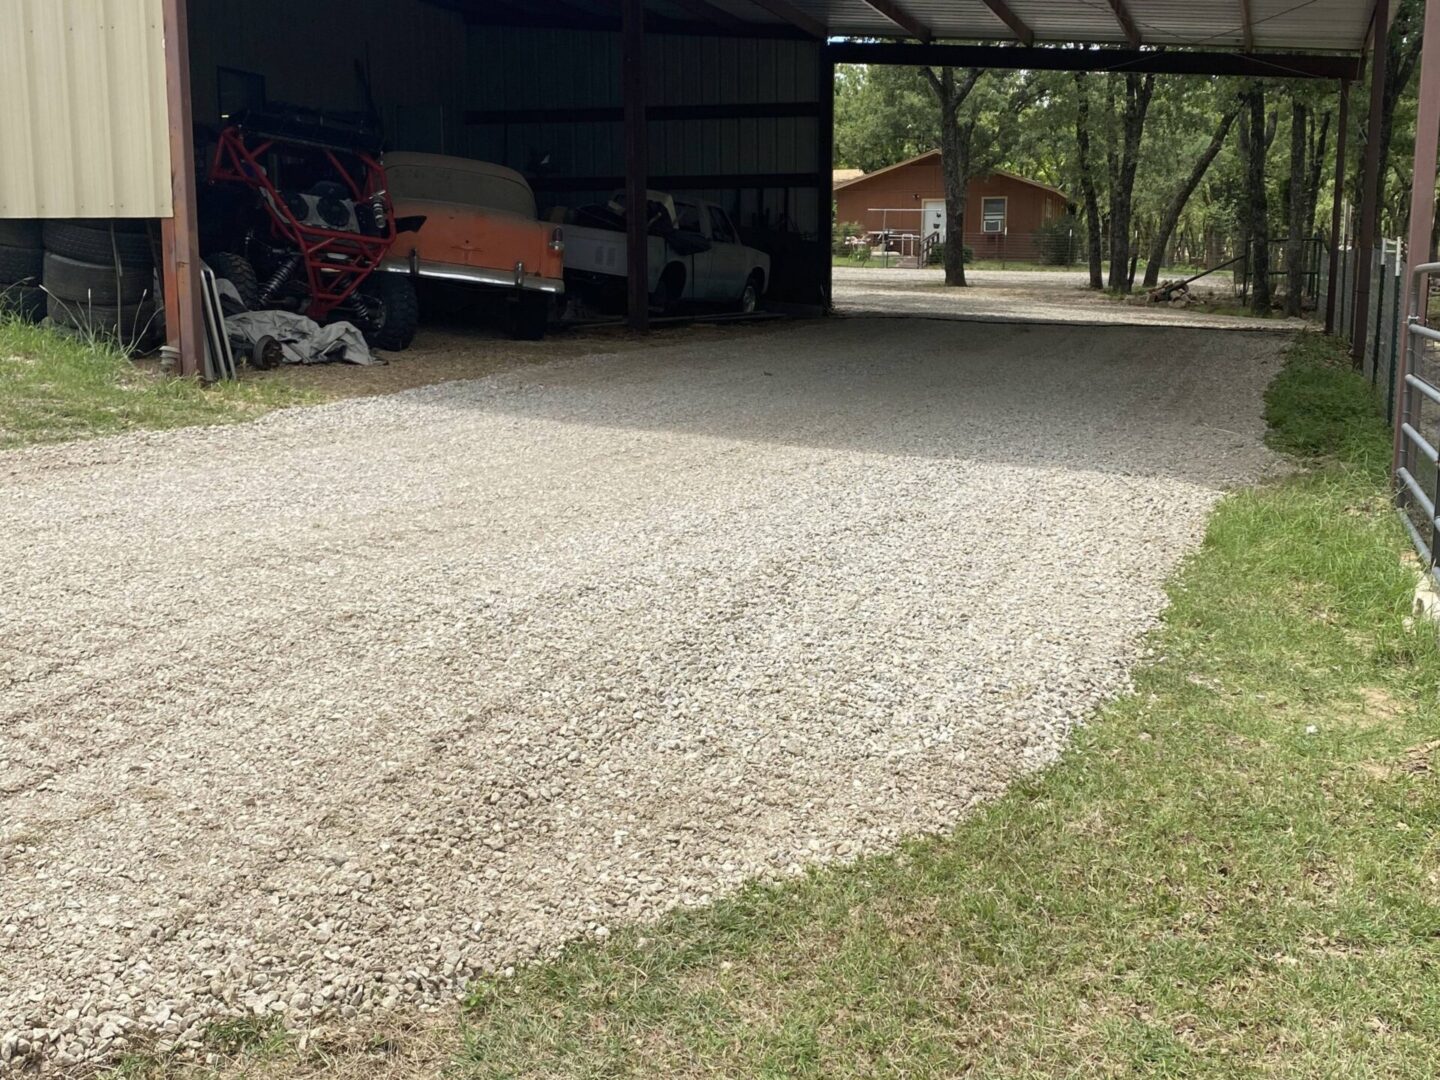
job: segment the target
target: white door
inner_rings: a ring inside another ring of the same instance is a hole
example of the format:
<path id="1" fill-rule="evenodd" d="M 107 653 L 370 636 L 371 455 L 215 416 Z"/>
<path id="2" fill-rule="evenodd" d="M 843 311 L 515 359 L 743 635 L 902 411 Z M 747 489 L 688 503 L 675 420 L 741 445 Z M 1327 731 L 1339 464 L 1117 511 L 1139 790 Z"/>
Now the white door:
<path id="1" fill-rule="evenodd" d="M 944 199 L 928 199 L 923 201 L 923 227 L 922 232 L 925 239 L 937 232 L 941 240 L 945 240 L 947 224 L 946 204 Z"/>

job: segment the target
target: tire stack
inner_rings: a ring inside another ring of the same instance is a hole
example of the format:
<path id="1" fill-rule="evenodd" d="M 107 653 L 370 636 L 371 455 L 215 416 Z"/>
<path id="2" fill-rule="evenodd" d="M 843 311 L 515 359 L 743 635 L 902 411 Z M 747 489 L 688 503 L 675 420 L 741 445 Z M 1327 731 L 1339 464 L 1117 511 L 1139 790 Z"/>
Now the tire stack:
<path id="1" fill-rule="evenodd" d="M 53 324 L 115 341 L 128 349 L 141 349 L 157 339 L 163 327 L 157 314 L 153 251 L 146 221 L 50 220 L 43 223 L 43 280 L 46 296 L 46 311 Z"/>
<path id="2" fill-rule="evenodd" d="M 26 219 L 2 219 L 0 223 L 0 311 L 17 314 L 26 321 L 37 322 L 46 314 L 45 296 L 40 287 L 43 260 L 42 233 L 40 222 Z"/>

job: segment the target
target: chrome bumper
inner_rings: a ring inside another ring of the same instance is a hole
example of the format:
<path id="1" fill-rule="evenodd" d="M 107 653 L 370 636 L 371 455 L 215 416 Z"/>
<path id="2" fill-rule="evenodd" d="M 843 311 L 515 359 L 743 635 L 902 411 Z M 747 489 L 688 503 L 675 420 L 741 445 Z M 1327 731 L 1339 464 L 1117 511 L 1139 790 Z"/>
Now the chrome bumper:
<path id="1" fill-rule="evenodd" d="M 400 273 L 423 278 L 446 280 L 498 288 L 557 295 L 563 295 L 565 291 L 564 280 L 548 278 L 528 273 L 521 262 L 510 272 L 491 268 L 473 267 L 419 259 L 413 256 L 406 258 L 391 257 L 382 262 L 378 268 L 380 272 Z"/>

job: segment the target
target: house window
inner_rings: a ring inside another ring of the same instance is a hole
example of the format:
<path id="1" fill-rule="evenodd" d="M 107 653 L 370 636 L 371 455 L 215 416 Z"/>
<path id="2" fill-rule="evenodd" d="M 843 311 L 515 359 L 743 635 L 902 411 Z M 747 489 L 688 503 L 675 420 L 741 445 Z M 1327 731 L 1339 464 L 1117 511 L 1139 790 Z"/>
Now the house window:
<path id="1" fill-rule="evenodd" d="M 984 233 L 1004 233 L 1006 228 L 1006 221 L 1007 199 L 1003 197 L 982 199 L 982 229 Z"/>

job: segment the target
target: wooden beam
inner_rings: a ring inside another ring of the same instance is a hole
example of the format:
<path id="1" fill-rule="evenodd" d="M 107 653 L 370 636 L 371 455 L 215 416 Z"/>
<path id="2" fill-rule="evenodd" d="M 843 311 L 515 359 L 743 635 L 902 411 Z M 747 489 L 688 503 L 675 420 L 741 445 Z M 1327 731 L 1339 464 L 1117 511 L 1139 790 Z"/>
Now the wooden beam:
<path id="1" fill-rule="evenodd" d="M 1359 62 L 1355 56 L 1323 54 L 1161 50 L 1157 49 L 1026 47 L 1015 45 L 980 45 L 922 44 L 842 41 L 830 44 L 824 48 L 824 59 L 834 63 L 873 64 L 907 66 L 987 67 L 999 70 L 1122 71 L 1160 74 L 1327 79 L 1355 78 Z"/>
<path id="2" fill-rule="evenodd" d="M 1246 52 L 1255 52 L 1254 24 L 1251 0 L 1240 0 L 1241 26 L 1243 37 L 1243 47 Z"/>
<path id="3" fill-rule="evenodd" d="M 1138 28 L 1127 7 L 1124 0 L 1109 0 L 1109 4 L 1131 48 L 1139 48 L 1142 43 L 1142 37 Z"/>
<path id="4" fill-rule="evenodd" d="M 931 42 L 933 35 L 930 27 L 916 18 L 893 0 L 861 0 L 870 8 L 906 32 L 909 36 L 917 38 L 926 43 Z"/>
<path id="5" fill-rule="evenodd" d="M 205 346 L 200 285 L 200 260 L 196 200 L 196 178 L 192 113 L 187 0 L 163 0 L 162 13 L 172 201 L 172 215 L 162 220 L 163 276 L 167 343 L 178 352 L 181 374 L 194 377 L 203 375 Z"/>
<path id="6" fill-rule="evenodd" d="M 823 41 L 829 36 L 828 26 L 785 0 L 749 0 L 755 5 L 808 34 Z"/>
<path id="7" fill-rule="evenodd" d="M 1006 24 L 1021 42 L 1026 46 L 1032 46 L 1035 38 L 1033 30 L 1011 10 L 1004 0 L 983 0 L 987 7 Z"/>
<path id="8" fill-rule="evenodd" d="M 622 54 L 621 75 L 624 112 L 624 147 L 627 237 L 627 306 L 628 324 L 633 330 L 648 330 L 649 296 L 647 194 L 648 182 L 644 7 L 643 0 L 622 0 Z"/>

